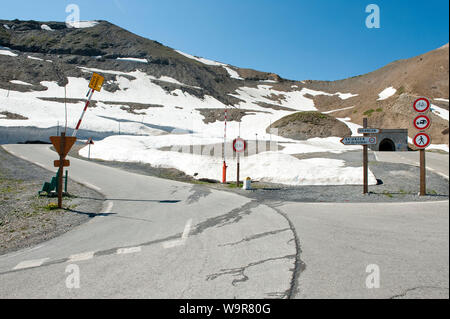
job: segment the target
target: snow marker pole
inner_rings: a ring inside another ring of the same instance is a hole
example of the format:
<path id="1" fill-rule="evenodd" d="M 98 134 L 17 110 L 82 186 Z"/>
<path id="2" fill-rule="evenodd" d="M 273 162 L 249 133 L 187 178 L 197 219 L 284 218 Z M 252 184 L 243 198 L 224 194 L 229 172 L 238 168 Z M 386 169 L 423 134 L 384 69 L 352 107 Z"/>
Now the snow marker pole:
<path id="1" fill-rule="evenodd" d="M 73 132 L 72 137 L 76 137 L 78 131 L 81 124 L 81 122 L 88 107 L 90 103 L 92 96 L 94 92 L 94 89 L 91 89 L 89 93 L 88 91 L 88 100 L 87 100 L 84 108 L 80 118 L 74 131 Z"/>
<path id="2" fill-rule="evenodd" d="M 226 173 L 227 169 L 226 160 L 226 138 L 227 120 L 227 106 L 225 106 L 225 119 L 224 124 L 225 122 L 224 129 L 224 140 L 223 159 L 223 164 L 222 179 L 222 183 L 225 184 L 226 182 Z"/>

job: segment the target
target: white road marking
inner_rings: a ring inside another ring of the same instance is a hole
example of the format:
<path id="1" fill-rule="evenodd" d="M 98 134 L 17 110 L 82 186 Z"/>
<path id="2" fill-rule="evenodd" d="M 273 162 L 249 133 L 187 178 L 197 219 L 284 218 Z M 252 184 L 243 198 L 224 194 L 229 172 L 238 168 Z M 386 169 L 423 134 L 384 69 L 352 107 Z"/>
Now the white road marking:
<path id="1" fill-rule="evenodd" d="M 114 202 L 107 202 L 106 207 L 103 211 L 102 209 L 102 214 L 107 214 L 111 212 L 114 204 L 112 203 Z"/>
<path id="2" fill-rule="evenodd" d="M 165 242 L 163 243 L 163 247 L 166 249 L 184 245 L 186 242 L 190 232 L 192 221 L 192 219 L 189 219 L 186 224 L 184 228 L 184 230 L 180 240 L 176 240 Z"/>
<path id="3" fill-rule="evenodd" d="M 136 253 L 141 252 L 141 247 L 139 246 L 137 247 L 121 248 L 117 249 L 117 254 L 123 254 Z"/>
<path id="4" fill-rule="evenodd" d="M 50 258 L 45 258 L 41 259 L 31 260 L 21 262 L 14 267 L 13 269 L 15 270 L 28 268 L 37 267 L 41 266 L 44 262 L 48 260 Z"/>
<path id="5" fill-rule="evenodd" d="M 92 252 L 88 252 L 77 254 L 75 254 L 70 256 L 68 261 L 66 262 L 72 263 L 70 262 L 75 262 L 88 260 L 93 258 L 95 253 L 96 252 L 90 251 Z"/>
<path id="6" fill-rule="evenodd" d="M 93 189 L 99 192 L 101 191 L 101 188 L 92 184 L 85 182 L 80 183 L 83 184 L 88 187 Z"/>

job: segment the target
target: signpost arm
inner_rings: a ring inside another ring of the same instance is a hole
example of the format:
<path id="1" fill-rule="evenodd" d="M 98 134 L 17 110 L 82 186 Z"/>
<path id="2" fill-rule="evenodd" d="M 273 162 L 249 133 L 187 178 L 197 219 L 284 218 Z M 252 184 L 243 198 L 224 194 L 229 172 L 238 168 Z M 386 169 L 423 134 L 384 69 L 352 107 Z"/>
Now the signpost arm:
<path id="1" fill-rule="evenodd" d="M 363 145 L 363 194 L 368 194 L 368 145 Z M 368 126 L 368 120 L 367 118 L 363 118 L 363 128 L 367 128 Z M 365 136 L 367 136 L 367 134 L 362 134 Z"/>

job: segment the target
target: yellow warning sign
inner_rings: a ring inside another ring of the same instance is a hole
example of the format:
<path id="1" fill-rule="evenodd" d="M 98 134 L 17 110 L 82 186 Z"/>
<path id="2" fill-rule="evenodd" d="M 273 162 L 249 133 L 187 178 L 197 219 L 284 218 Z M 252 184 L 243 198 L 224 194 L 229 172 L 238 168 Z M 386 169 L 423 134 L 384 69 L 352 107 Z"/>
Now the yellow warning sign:
<path id="1" fill-rule="evenodd" d="M 89 84 L 89 88 L 90 88 L 99 92 L 100 92 L 101 89 L 104 81 L 104 77 L 96 73 L 93 73 L 93 75 Z"/>

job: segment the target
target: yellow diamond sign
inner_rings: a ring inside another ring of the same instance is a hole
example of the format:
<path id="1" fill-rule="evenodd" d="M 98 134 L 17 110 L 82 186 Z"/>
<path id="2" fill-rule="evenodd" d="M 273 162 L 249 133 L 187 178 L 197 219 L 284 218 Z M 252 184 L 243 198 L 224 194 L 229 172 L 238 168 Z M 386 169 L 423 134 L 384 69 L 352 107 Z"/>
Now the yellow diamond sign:
<path id="1" fill-rule="evenodd" d="M 89 84 L 89 88 L 90 88 L 99 92 L 100 92 L 101 89 L 104 81 L 104 77 L 96 73 L 93 73 L 93 75 Z"/>

